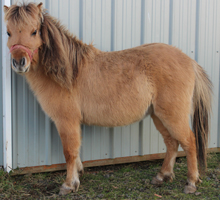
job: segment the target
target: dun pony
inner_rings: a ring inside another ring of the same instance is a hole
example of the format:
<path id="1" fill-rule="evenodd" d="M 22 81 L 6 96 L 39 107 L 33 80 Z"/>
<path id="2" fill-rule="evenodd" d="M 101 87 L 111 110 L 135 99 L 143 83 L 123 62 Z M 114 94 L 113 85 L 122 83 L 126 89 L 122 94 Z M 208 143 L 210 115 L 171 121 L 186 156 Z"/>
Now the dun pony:
<path id="1" fill-rule="evenodd" d="M 152 180 L 152 184 L 161 184 L 168 179 L 172 180 L 174 176 L 173 169 L 179 143 L 187 154 L 188 177 L 184 192 L 193 194 L 196 190 L 196 183 L 200 181 L 197 164 L 197 159 L 202 173 L 206 167 L 206 151 L 209 132 L 209 122 L 211 107 L 212 85 L 206 73 L 197 63 L 175 47 L 160 43 L 148 44 L 122 51 L 104 52 L 97 49 L 92 45 L 87 45 L 74 36 L 56 19 L 52 17 L 43 9 L 42 4 L 29 3 L 29 4 L 14 5 L 10 7 L 4 6 L 5 20 L 7 25 L 8 41 L 7 45 L 11 52 L 12 64 L 12 69 L 25 76 L 44 111 L 48 114 L 55 123 L 60 136 L 67 165 L 67 175 L 65 183 L 60 187 L 60 194 L 66 194 L 72 191 L 77 191 L 80 184 L 78 173 L 84 169 L 79 156 L 79 149 L 81 144 L 80 129 L 80 123 L 110 127 L 126 125 L 144 118 L 147 114 L 151 115 L 155 125 L 162 135 L 167 148 L 167 152 L 161 170 Z M 191 115 L 193 121 L 193 133 L 188 122 Z"/>

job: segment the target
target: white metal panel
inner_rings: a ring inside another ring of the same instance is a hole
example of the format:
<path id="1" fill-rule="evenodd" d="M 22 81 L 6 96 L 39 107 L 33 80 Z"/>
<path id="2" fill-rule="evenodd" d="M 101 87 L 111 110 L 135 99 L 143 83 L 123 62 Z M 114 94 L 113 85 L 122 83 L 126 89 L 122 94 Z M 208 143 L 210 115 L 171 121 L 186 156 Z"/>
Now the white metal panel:
<path id="1" fill-rule="evenodd" d="M 51 15 L 60 19 L 62 23 L 66 25 L 72 33 L 76 34 L 81 39 L 88 44 L 92 42 L 98 48 L 104 51 L 120 50 L 140 45 L 144 43 L 161 42 L 175 45 L 181 49 L 192 58 L 194 58 L 206 69 L 212 80 L 214 85 L 214 100 L 210 147 L 217 147 L 218 133 L 218 113 L 219 79 L 219 16 L 220 4 L 217 0 L 213 1 L 204 0 L 200 1 L 192 0 L 166 0 L 162 1 L 158 0 L 139 1 L 131 0 L 61 0 L 44 0 L 43 2 Z M 13 168 L 20 167 L 56 164 L 65 162 L 62 150 L 62 145 L 55 126 L 49 120 L 44 114 L 23 78 L 13 73 L 12 83 L 13 103 Z M 129 156 L 142 155 L 165 152 L 166 148 L 161 136 L 156 129 L 150 117 L 148 117 L 141 121 L 125 127 L 108 128 L 82 125 L 82 140 L 81 157 L 83 161 Z"/>
<path id="2" fill-rule="evenodd" d="M 3 115 L 2 117 L 3 110 L 2 93 L 2 70 L 0 70 L 0 114 L 1 112 L 0 119 L 0 167 L 4 165 L 3 162 Z M 0 37 L 0 52 L 2 52 L 2 37 Z M 3 18 L 2 13 L 3 9 L 0 9 L 0 20 L 2 24 L 2 16 Z M 0 61 L 2 61 L 2 53 L 0 53 Z M 2 26 L 0 26 L 0 33 L 2 33 Z M 1 8 L 3 7 L 2 2 L 1 0 L 0 4 Z"/>
<path id="3" fill-rule="evenodd" d="M 7 55 L 7 44 L 6 46 L 7 41 L 6 26 L 2 24 L 4 24 L 4 16 L 3 7 L 1 4 L 1 14 L 2 34 L 2 58 L 1 62 L 2 70 L 2 95 L 3 115 L 3 119 L 2 123 L 3 127 L 2 134 L 3 132 L 3 160 L 4 168 L 8 173 L 12 168 L 12 136 L 11 125 L 12 127 L 11 120 L 11 70 L 8 66 L 10 65 L 10 57 L 8 53 Z M 10 0 L 5 0 L 1 1 L 3 5 L 10 6 L 11 4 Z"/>
<path id="4" fill-rule="evenodd" d="M 173 1 L 172 20 L 172 33 L 171 31 L 172 36 L 172 40 L 171 44 L 179 48 L 193 59 L 195 59 L 195 40 L 196 20 L 196 0 L 182 0 L 178 1 Z"/>
<path id="5" fill-rule="evenodd" d="M 204 67 L 210 77 L 212 81 L 214 86 L 213 91 L 213 112 L 211 122 L 211 135 L 209 147 L 217 147 L 218 139 L 218 126 L 219 120 L 218 116 L 219 92 L 219 68 L 220 64 L 219 62 L 220 56 L 219 58 L 220 38 L 220 23 L 219 19 L 220 15 L 219 12 L 220 6 L 220 2 L 217 0 L 209 1 L 201 0 L 203 1 L 198 1 L 197 6 L 199 10 L 199 15 L 197 23 L 198 23 L 198 30 L 197 34 L 198 40 L 197 48 L 198 54 L 196 58 L 199 64 Z"/>

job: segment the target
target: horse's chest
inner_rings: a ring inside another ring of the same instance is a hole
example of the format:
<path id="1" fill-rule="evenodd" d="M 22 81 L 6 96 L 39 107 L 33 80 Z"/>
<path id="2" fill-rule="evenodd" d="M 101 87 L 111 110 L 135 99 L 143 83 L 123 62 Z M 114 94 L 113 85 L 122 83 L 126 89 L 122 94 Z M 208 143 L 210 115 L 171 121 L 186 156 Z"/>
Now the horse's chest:
<path id="1" fill-rule="evenodd" d="M 34 93 L 44 112 L 48 115 L 53 119 L 57 117 L 57 116 L 61 109 L 62 111 L 62 105 L 66 105 L 64 104 L 69 102 L 65 102 L 65 98 L 66 98 L 60 87 L 56 87 L 53 85 L 47 82 L 43 82 L 43 81 L 37 84 L 30 82 L 31 89 L 35 92 Z"/>

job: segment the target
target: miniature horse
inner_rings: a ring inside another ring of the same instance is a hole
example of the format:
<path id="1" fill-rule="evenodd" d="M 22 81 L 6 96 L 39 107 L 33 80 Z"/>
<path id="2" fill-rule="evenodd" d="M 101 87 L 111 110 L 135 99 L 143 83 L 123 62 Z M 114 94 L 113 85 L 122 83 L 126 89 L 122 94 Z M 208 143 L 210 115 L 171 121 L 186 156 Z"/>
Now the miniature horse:
<path id="1" fill-rule="evenodd" d="M 104 52 L 97 49 L 92 45 L 85 44 L 71 34 L 58 21 L 45 12 L 41 3 L 37 5 L 33 3 L 14 5 L 10 7 L 4 6 L 5 18 L 7 26 L 8 41 L 7 45 L 11 52 L 12 68 L 15 72 L 24 75 L 43 109 L 55 123 L 60 136 L 67 165 L 67 177 L 60 190 L 61 195 L 78 190 L 80 183 L 78 174 L 83 168 L 79 155 L 79 151 L 81 143 L 80 128 L 81 123 L 93 125 L 113 127 L 127 125 L 144 118 L 146 114 L 150 114 L 158 131 L 162 134 L 167 148 L 167 153 L 160 171 L 151 183 L 160 185 L 167 179 L 172 180 L 174 176 L 173 169 L 179 143 L 187 154 L 188 177 L 184 192 L 193 194 L 196 190 L 196 183 L 200 182 L 197 164 L 197 159 L 202 173 L 206 167 L 206 151 L 209 132 L 209 119 L 211 110 L 212 84 L 204 70 L 194 61 L 177 48 L 162 43 L 147 44 L 137 47 L 120 51 Z M 190 115 L 192 116 L 193 132 L 190 127 L 189 122 Z"/>

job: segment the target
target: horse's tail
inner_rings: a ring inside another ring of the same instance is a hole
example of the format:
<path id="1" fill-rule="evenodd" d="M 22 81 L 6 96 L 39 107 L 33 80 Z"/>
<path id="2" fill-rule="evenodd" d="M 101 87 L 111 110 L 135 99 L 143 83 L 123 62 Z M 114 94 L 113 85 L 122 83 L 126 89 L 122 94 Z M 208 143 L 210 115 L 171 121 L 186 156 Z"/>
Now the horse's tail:
<path id="1" fill-rule="evenodd" d="M 200 173 L 204 173 L 207 167 L 206 160 L 208 142 L 209 134 L 209 124 L 211 111 L 212 95 L 212 84 L 208 77 L 208 76 L 201 66 L 199 66 L 194 60 L 193 63 L 195 74 L 195 84 L 193 98 L 193 107 L 192 120 L 193 130 L 196 139 L 197 157 L 198 160 Z"/>

